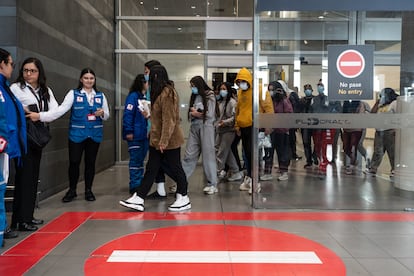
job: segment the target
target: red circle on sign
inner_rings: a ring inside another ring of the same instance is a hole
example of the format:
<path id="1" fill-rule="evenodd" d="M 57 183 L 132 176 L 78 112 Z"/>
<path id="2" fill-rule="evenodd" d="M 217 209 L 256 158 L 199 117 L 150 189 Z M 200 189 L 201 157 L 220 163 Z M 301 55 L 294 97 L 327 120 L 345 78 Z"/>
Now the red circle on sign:
<path id="1" fill-rule="evenodd" d="M 358 51 L 351 49 L 352 50 L 347 50 L 341 53 L 338 57 L 336 65 L 337 67 L 338 72 L 344 77 L 349 78 L 355 78 L 357 77 L 364 71 L 365 67 L 365 59 L 363 55 Z"/>
<path id="2" fill-rule="evenodd" d="M 199 276 L 210 275 L 316 275 L 320 276 L 327 275 L 346 275 L 346 269 L 341 259 L 327 248 L 315 242 L 299 236 L 274 230 L 256 227 L 232 225 L 189 225 L 152 229 L 122 237 L 106 244 L 94 251 L 86 261 L 84 269 L 86 276 L 101 275 L 195 275 Z M 309 261 L 308 256 L 314 256 L 319 262 Z M 138 251 L 142 256 L 134 259 Z"/>

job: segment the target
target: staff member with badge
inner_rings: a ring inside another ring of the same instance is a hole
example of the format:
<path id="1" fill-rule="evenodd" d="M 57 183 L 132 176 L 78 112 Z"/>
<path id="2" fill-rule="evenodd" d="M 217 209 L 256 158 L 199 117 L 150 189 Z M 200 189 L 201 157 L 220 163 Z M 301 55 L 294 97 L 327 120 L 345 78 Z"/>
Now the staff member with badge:
<path id="1" fill-rule="evenodd" d="M 78 196 L 76 190 L 79 177 L 81 159 L 84 151 L 85 153 L 84 161 L 85 167 L 84 173 L 85 187 L 85 200 L 90 201 L 95 201 L 95 197 L 92 191 L 92 186 L 95 173 L 95 163 L 100 143 L 103 136 L 103 121 L 109 118 L 109 110 L 107 100 L 104 94 L 96 89 L 96 76 L 93 70 L 89 68 L 85 68 L 81 72 L 78 87 L 69 91 L 65 97 L 61 105 L 56 109 L 45 112 L 35 113 L 31 113 L 27 116 L 32 119 L 48 122 L 55 120 L 71 109 L 71 113 L 69 131 L 69 189 L 62 199 L 63 202 L 70 202 Z"/>

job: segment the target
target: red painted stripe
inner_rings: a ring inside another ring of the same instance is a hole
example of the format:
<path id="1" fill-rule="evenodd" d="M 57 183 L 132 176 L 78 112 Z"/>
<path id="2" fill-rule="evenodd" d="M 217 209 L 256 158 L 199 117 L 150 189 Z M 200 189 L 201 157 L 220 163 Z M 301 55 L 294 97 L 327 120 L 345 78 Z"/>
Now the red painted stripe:
<path id="1" fill-rule="evenodd" d="M 137 220 L 135 219 L 144 220 L 278 220 L 301 221 L 392 221 L 414 221 L 414 213 L 397 212 L 393 213 L 347 212 L 238 212 L 228 212 L 224 213 L 216 212 L 198 212 L 176 213 L 165 212 L 165 213 L 146 212 L 142 213 L 132 212 L 96 212 L 91 215 L 90 219 L 99 220 Z"/>
<path id="2" fill-rule="evenodd" d="M 67 212 L 58 217 L 37 231 L 30 235 L 19 243 L 5 252 L 0 257 L 0 275 L 21 275 L 27 271 L 44 257 L 89 218 L 92 213 L 88 212 Z"/>

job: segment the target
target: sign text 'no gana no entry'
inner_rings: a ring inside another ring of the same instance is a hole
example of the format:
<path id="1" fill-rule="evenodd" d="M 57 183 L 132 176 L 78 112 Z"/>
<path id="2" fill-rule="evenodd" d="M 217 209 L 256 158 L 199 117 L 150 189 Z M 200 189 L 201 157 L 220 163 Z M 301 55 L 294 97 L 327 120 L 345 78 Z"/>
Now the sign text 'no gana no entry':
<path id="1" fill-rule="evenodd" d="M 366 100 L 373 99 L 373 61 L 374 45 L 328 45 L 328 76 L 329 100 Z"/>

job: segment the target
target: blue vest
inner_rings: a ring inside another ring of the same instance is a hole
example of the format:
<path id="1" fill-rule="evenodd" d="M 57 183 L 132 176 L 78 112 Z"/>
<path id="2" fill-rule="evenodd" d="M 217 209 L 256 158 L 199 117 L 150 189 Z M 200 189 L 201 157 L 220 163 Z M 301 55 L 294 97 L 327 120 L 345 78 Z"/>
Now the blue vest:
<path id="1" fill-rule="evenodd" d="M 103 102 L 103 92 L 96 92 L 92 107 L 89 103 L 87 97 L 85 93 L 81 93 L 79 90 L 75 89 L 74 92 L 74 101 L 72 106 L 71 113 L 69 132 L 69 139 L 75 143 L 79 143 L 89 138 L 98 143 L 102 142 L 103 132 L 103 123 L 101 118 L 99 117 L 92 116 L 98 108 L 102 108 Z"/>
<path id="2" fill-rule="evenodd" d="M 20 102 L 14 95 L 10 90 L 6 81 L 5 75 L 0 74 L 0 88 L 3 97 L 5 101 L 4 104 L 4 112 L 6 113 L 7 123 L 7 131 L 8 145 L 6 151 L 8 154 L 10 159 L 19 158 L 26 153 L 27 146 L 26 133 L 26 123 L 25 114 L 22 106 Z"/>

